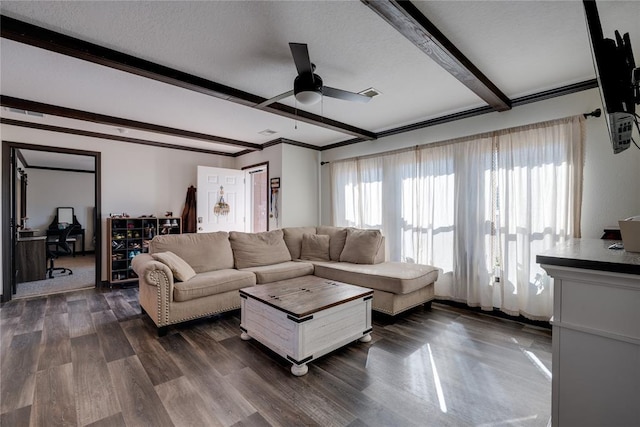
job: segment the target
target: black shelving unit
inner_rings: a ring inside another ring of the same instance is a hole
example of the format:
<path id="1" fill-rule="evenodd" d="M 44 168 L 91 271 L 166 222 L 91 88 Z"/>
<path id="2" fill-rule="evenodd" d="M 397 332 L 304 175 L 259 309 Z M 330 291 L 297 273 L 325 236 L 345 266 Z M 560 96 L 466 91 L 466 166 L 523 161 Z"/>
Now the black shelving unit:
<path id="1" fill-rule="evenodd" d="M 158 234 L 179 234 L 183 231 L 181 218 L 175 217 L 162 218 L 150 217 L 142 217 L 138 218 L 107 218 L 107 233 L 109 245 L 108 274 L 108 279 L 111 284 L 117 284 L 137 281 L 137 276 L 131 267 L 131 260 L 139 254 L 149 252 L 149 241 Z"/>

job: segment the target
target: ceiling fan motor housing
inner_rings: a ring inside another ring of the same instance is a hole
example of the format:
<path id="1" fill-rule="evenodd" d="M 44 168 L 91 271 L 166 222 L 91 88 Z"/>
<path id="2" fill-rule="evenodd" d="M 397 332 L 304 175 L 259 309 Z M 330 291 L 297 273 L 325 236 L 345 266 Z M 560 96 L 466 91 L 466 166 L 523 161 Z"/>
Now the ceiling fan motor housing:
<path id="1" fill-rule="evenodd" d="M 304 73 L 296 77 L 294 81 L 294 94 L 296 95 L 302 92 L 311 92 L 322 93 L 322 89 L 323 83 L 322 79 L 316 74 L 308 73 Z"/>

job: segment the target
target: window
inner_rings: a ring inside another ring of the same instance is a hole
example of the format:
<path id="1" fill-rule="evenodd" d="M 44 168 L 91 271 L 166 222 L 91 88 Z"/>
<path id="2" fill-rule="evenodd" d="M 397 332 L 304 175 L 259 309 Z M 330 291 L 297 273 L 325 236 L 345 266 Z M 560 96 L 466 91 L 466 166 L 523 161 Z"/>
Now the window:
<path id="1" fill-rule="evenodd" d="M 438 298 L 450 299 L 489 309 L 497 307 L 510 314 L 522 314 L 535 320 L 548 320 L 551 316 L 552 282 L 535 262 L 535 255 L 563 240 L 579 236 L 582 171 L 582 124 L 580 116 L 472 137 L 446 143 L 425 145 L 414 149 L 331 163 L 333 214 L 333 225 L 380 228 L 386 237 L 389 260 L 430 264 L 443 269 L 435 288 Z"/>

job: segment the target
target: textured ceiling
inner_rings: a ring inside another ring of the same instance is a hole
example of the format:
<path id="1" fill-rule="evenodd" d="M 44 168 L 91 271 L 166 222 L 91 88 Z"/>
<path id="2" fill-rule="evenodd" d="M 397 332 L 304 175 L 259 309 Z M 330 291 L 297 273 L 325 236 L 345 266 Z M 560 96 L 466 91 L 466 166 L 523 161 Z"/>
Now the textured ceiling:
<path id="1" fill-rule="evenodd" d="M 95 172 L 95 162 L 94 157 L 88 156 L 51 152 L 20 149 L 18 154 L 19 158 L 19 164 L 28 168 L 50 168 L 66 170 L 70 169 L 91 172 Z"/>
<path id="2" fill-rule="evenodd" d="M 455 79 L 360 1 L 162 1 L 21 2 L 1 1 L 1 14 L 239 89 L 268 99 L 291 89 L 296 73 L 288 42 L 308 43 L 310 55 L 326 85 L 356 92 L 372 87 L 383 93 L 366 104 L 352 103 L 328 98 L 303 110 L 375 133 L 486 105 L 484 101 Z M 280 137 L 320 147 L 354 138 L 350 135 L 316 126 L 30 46 L 2 38 L 0 90 L 3 95 L 260 144 Z M 510 99 L 589 80 L 595 76 L 581 1 L 426 1 L 413 3 Z M 600 2 L 598 6 L 605 36 L 612 37 L 614 29 L 630 32 L 636 58 L 640 58 L 640 1 Z M 230 153 L 241 152 L 242 148 L 127 129 L 127 136 Z M 124 132 L 114 127 L 47 116 L 28 121 L 116 134 Z M 3 109 L 3 118 L 28 120 Z M 266 128 L 278 132 L 268 137 L 258 133 Z M 280 102 L 296 108 L 292 96 Z"/>

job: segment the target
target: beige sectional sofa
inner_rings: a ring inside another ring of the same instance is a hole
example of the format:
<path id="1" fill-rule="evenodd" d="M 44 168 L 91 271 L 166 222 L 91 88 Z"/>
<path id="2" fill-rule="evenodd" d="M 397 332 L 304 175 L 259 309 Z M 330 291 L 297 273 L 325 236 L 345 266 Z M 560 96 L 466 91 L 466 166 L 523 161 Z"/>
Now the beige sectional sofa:
<path id="1" fill-rule="evenodd" d="M 322 226 L 285 228 L 261 233 L 223 232 L 157 236 L 151 241 L 149 253 L 137 255 L 132 261 L 132 266 L 139 278 L 139 293 L 140 305 L 158 327 L 160 335 L 165 334 L 166 326 L 240 308 L 239 289 L 307 275 L 312 275 L 374 289 L 373 309 L 390 315 L 394 315 L 421 304 L 429 303 L 434 297 L 434 283 L 438 276 L 437 268 L 425 265 L 385 262 L 384 238 L 379 231 Z"/>

